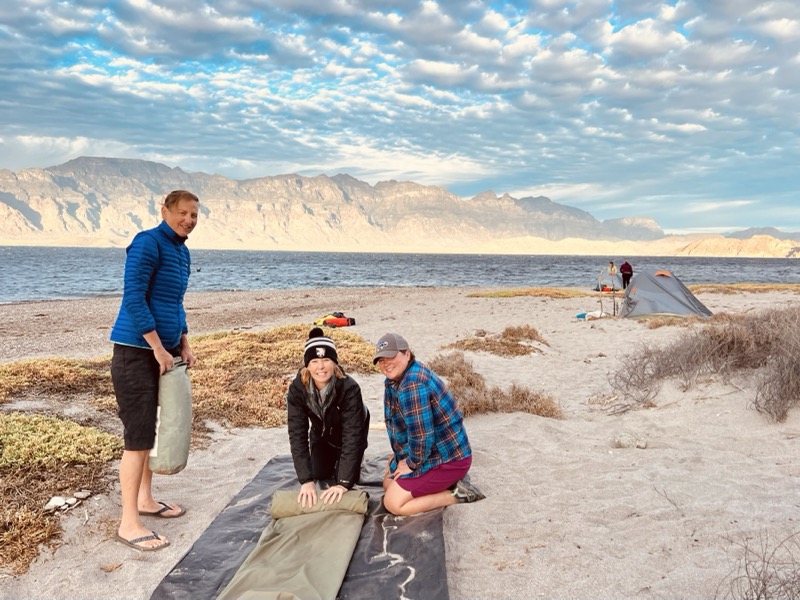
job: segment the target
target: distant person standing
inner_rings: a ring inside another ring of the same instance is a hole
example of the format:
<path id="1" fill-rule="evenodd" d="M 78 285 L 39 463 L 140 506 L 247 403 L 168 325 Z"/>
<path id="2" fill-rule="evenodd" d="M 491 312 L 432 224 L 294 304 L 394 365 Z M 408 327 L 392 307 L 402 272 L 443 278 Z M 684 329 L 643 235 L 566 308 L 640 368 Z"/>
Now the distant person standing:
<path id="1" fill-rule="evenodd" d="M 617 268 L 613 261 L 609 261 L 605 274 L 601 270 L 598 281 L 597 291 L 610 291 L 618 289 L 618 283 Z"/>
<path id="2" fill-rule="evenodd" d="M 175 518 L 185 515 L 186 510 L 176 504 L 156 501 L 151 488 L 153 474 L 148 465 L 149 454 L 155 443 L 159 385 L 160 376 L 174 367 L 173 357 L 181 357 L 188 367 L 194 366 L 196 361 L 187 340 L 188 331 L 183 301 L 191 270 L 189 249 L 184 244 L 198 222 L 199 200 L 193 193 L 177 189 L 167 195 L 161 208 L 162 221 L 157 227 L 139 232 L 126 250 L 123 295 L 119 312 L 110 336 L 114 343 L 111 370 L 112 380 L 123 426 L 124 449 L 119 469 L 122 503 L 122 518 L 115 537 L 118 541 L 142 551 L 154 551 L 168 547 L 169 541 L 144 526 L 140 516 Z"/>
<path id="3" fill-rule="evenodd" d="M 620 273 L 622 277 L 622 281 L 623 289 L 627 288 L 633 274 L 633 269 L 629 262 L 626 259 L 620 266 Z"/>

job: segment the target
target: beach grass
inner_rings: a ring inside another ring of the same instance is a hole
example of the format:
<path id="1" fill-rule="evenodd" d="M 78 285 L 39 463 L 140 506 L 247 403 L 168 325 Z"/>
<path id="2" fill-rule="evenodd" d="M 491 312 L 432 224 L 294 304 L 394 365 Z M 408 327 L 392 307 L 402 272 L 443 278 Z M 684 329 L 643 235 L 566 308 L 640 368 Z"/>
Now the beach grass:
<path id="1" fill-rule="evenodd" d="M 0 414 L 0 567 L 14 574 L 24 573 L 37 554 L 41 544 L 53 545 L 61 534 L 60 517 L 43 509 L 53 495 L 70 495 L 79 490 L 87 490 L 93 493 L 105 492 L 111 480 L 107 476 L 109 461 L 120 454 L 121 442 L 118 437 L 93 427 L 80 425 L 68 419 L 44 415 L 9 412 Z"/>
<path id="2" fill-rule="evenodd" d="M 465 356 L 463 352 L 453 352 L 448 354 L 437 355 L 429 363 L 430 368 L 446 379 L 451 390 L 458 400 L 458 404 L 465 417 L 473 415 L 494 412 L 508 413 L 513 412 L 523 412 L 544 417 L 558 419 L 563 418 L 563 411 L 557 400 L 548 395 L 514 384 L 507 391 L 495 386 L 488 386 L 484 377 L 475 371 L 472 363 Z"/>
<path id="3" fill-rule="evenodd" d="M 548 345 L 546 341 L 536 329 L 528 324 L 520 326 L 508 327 L 498 334 L 490 334 L 483 330 L 476 331 L 472 337 L 457 341 L 447 345 L 443 348 L 477 352 L 485 352 L 507 357 L 527 355 L 542 352 L 534 343 Z"/>
<path id="4" fill-rule="evenodd" d="M 771 535 L 766 528 L 756 536 L 751 537 L 747 536 L 728 540 L 739 548 L 740 552 L 736 566 L 731 572 L 719 585 L 715 598 L 722 600 L 750 600 L 754 599 L 773 600 L 790 600 L 800 598 L 800 531 L 796 530 L 777 535 Z"/>
<path id="5" fill-rule="evenodd" d="M 532 288 L 504 289 L 487 292 L 474 292 L 466 295 L 472 298 L 507 298 L 524 296 L 557 299 L 563 299 L 583 297 L 594 297 L 599 293 L 592 290 L 585 291 L 573 288 L 547 287 L 534 287 Z M 721 294 L 787 292 L 800 294 L 800 284 L 778 283 L 746 283 L 720 284 L 694 284 L 686 286 L 695 294 L 710 293 Z M 615 290 L 620 296 L 624 295 L 624 290 Z"/>
<path id="6" fill-rule="evenodd" d="M 75 393 L 89 393 L 95 397 L 113 397 L 113 388 L 110 375 L 110 358 L 84 360 L 78 359 L 49 358 L 19 361 L 0 364 L 0 403 L 8 402 L 12 399 L 28 396 L 53 396 L 66 397 Z"/>
<path id="7" fill-rule="evenodd" d="M 800 293 L 800 284 L 776 283 L 745 283 L 723 284 L 695 284 L 687 286 L 694 294 L 710 293 L 723 294 L 756 293 L 785 292 Z"/>
<path id="8" fill-rule="evenodd" d="M 194 428 L 198 432 L 204 429 L 206 420 L 217 422 L 229 427 L 276 427 L 286 425 L 285 393 L 302 362 L 302 350 L 309 331 L 308 325 L 287 325 L 260 332 L 223 332 L 192 338 L 191 343 L 194 353 L 202 358 L 192 372 Z M 372 362 L 374 347 L 358 335 L 342 329 L 326 328 L 325 333 L 335 341 L 339 355 L 347 358 L 346 370 L 350 373 L 378 373 Z"/>

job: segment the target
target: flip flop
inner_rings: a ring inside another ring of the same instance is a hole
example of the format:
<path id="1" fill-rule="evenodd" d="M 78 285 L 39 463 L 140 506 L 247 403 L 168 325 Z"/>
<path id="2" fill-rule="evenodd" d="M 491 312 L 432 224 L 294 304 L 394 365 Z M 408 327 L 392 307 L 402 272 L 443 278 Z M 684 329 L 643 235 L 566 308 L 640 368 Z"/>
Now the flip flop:
<path id="1" fill-rule="evenodd" d="M 170 545 L 169 541 L 163 540 L 165 541 L 161 545 L 152 547 L 139 545 L 140 543 L 152 540 L 162 540 L 157 534 L 153 533 L 152 534 L 128 540 L 116 533 L 116 540 L 128 546 L 141 551 L 157 551 L 165 548 Z"/>
<path id="2" fill-rule="evenodd" d="M 143 511 L 139 511 L 139 515 L 144 516 L 149 516 L 163 518 L 178 518 L 186 513 L 186 509 L 180 507 L 177 509 L 164 502 L 159 501 L 158 503 L 162 506 L 159 510 L 152 512 Z M 179 510 L 178 514 L 173 514 L 169 515 L 163 514 L 167 511 L 172 511 L 174 510 Z"/>

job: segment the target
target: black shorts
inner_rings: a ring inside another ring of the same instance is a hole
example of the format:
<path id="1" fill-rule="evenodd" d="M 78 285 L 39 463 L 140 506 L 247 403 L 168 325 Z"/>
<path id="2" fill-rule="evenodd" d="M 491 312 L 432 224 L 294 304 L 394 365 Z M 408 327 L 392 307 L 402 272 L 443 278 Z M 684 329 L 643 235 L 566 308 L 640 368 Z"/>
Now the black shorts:
<path id="1" fill-rule="evenodd" d="M 118 413 L 124 427 L 124 449 L 129 450 L 151 450 L 155 443 L 156 422 L 160 373 L 160 368 L 152 350 L 116 344 L 113 348 L 111 371 L 113 385 L 119 409 Z"/>

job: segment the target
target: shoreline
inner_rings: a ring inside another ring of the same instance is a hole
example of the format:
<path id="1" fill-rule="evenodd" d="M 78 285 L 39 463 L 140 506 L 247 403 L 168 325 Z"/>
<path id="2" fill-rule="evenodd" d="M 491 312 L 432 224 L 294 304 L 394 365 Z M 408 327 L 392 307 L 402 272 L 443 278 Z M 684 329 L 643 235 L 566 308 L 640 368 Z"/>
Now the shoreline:
<path id="1" fill-rule="evenodd" d="M 667 257 L 641 257 L 624 253 L 618 248 L 603 258 L 584 256 L 554 255 L 543 256 L 511 255 L 500 257 L 488 255 L 422 255 L 393 253 L 387 256 L 310 253 L 287 253 L 285 258 L 273 252 L 264 255 L 201 251 L 193 257 L 189 293 L 270 292 L 301 290 L 319 293 L 331 290 L 390 288 L 400 290 L 423 287 L 488 288 L 566 287 L 589 291 L 597 285 L 599 273 L 604 273 L 609 259 L 633 261 L 634 273 L 659 270 L 669 270 L 687 285 L 752 283 L 773 284 L 798 280 L 795 265 L 790 259 Z M 9 283 L 0 293 L 0 305 L 20 302 L 79 301 L 121 296 L 124 265 L 124 251 L 76 248 L 68 252 L 55 252 L 34 246 L 31 250 L 4 252 L 0 265 L 0 277 Z"/>
<path id="2" fill-rule="evenodd" d="M 667 380 L 652 407 L 615 416 L 604 413 L 600 401 L 609 395 L 608 380 L 625 356 L 641 344 L 667 345 L 687 329 L 673 326 L 650 329 L 636 320 L 611 318 L 580 322 L 574 315 L 596 308 L 597 297 L 554 299 L 542 297 L 468 298 L 469 292 L 499 288 L 477 288 L 342 288 L 248 292 L 203 292 L 186 294 L 190 335 L 226 330 L 254 331 L 290 323 L 307 323 L 337 309 L 358 320 L 349 330 L 374 343 L 386 331 L 402 332 L 421 361 L 428 361 L 452 342 L 525 324 L 536 328 L 548 343 L 529 356 L 504 357 L 482 352 L 464 353 L 489 387 L 519 385 L 553 396 L 561 404 L 565 417 L 558 421 L 521 413 L 477 415 L 465 420 L 474 455 L 470 478 L 488 497 L 477 503 L 446 508 L 444 515 L 448 584 L 452 600 L 484 598 L 615 598 L 714 597 L 718 586 L 737 564 L 741 542 L 769 533 L 772 540 L 797 529 L 800 417 L 794 409 L 785 423 L 770 424 L 748 406 L 757 388 L 752 373 L 723 378 L 710 375 L 686 391 Z M 176 476 L 155 478 L 159 499 L 185 503 L 189 512 L 180 519 L 150 523 L 171 540 L 171 548 L 141 556 L 111 539 L 119 508 L 118 491 L 93 498 L 63 516 L 64 541 L 56 550 L 45 550 L 24 576 L 3 578 L 0 596 L 22 600 L 63 597 L 97 600 L 110 596 L 127 600 L 145 600 L 222 509 L 271 457 L 289 453 L 286 428 L 234 430 L 215 425 L 210 448 L 192 452 L 188 468 Z M 82 301 L 72 300 L 0 305 L 0 362 L 35 356 L 94 357 L 110 353 L 107 337 L 120 297 Z M 794 292 L 697 295 L 714 312 L 744 313 L 797 304 Z M 371 412 L 381 417 L 383 381 L 379 374 L 357 377 Z M 388 452 L 385 432 L 370 430 L 368 457 Z M 618 444 L 628 436 L 644 441 L 643 447 Z"/>
<path id="3" fill-rule="evenodd" d="M 359 243 L 350 246 L 347 239 L 338 239 L 336 252 L 351 254 L 394 254 L 488 255 L 571 256 L 602 257 L 624 254 L 628 256 L 647 257 L 758 258 L 799 258 L 797 241 L 758 233 L 745 240 L 716 233 L 664 233 L 663 237 L 647 240 L 619 239 L 610 238 L 596 239 L 568 237 L 555 240 L 527 235 L 505 238 L 484 239 L 476 243 L 472 240 L 451 240 L 447 243 L 419 242 L 404 252 L 382 250 L 386 240 L 373 242 L 373 249 L 366 249 Z M 329 252 L 324 246 L 308 249 L 308 236 L 303 236 L 296 242 L 287 239 L 271 244 L 244 243 L 241 238 L 216 238 L 212 240 L 201 230 L 192 235 L 192 249 L 201 250 L 252 252 L 303 252 L 324 253 Z M 39 243 L 30 246 L 28 237 L 17 239 L 8 235 L 0 247 L 87 248 L 125 249 L 130 242 L 130 237 L 111 237 L 83 236 L 79 238 L 83 243 L 75 244 L 76 235 L 39 234 Z"/>

